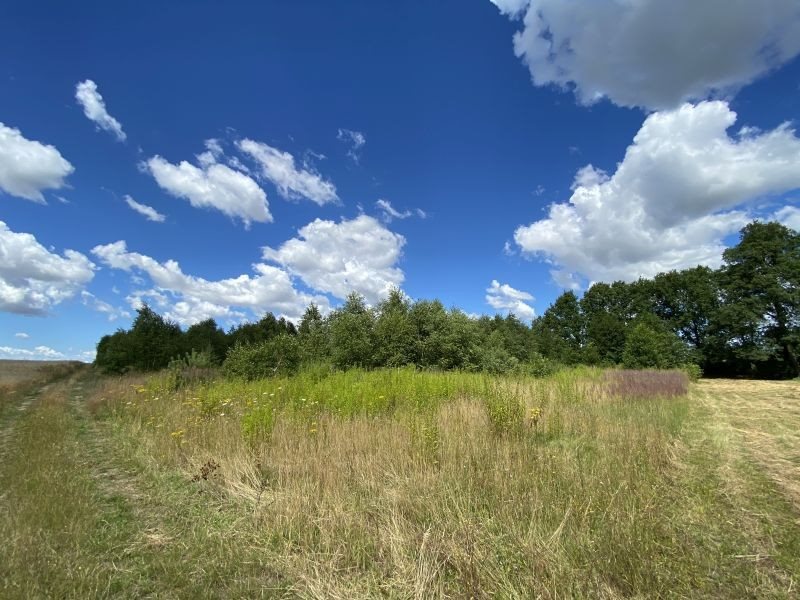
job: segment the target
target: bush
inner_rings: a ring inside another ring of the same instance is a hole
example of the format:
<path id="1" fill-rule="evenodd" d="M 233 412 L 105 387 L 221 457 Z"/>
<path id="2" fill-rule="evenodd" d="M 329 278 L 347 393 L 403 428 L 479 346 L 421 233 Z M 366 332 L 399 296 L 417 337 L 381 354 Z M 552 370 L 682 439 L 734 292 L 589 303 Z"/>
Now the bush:
<path id="1" fill-rule="evenodd" d="M 645 323 L 640 323 L 633 328 L 626 341 L 623 356 L 623 365 L 628 369 L 671 369 L 680 367 L 688 362 L 688 350 L 681 340 L 672 332 L 663 330 Z"/>
<path id="2" fill-rule="evenodd" d="M 692 363 L 688 363 L 681 366 L 680 369 L 686 373 L 686 374 L 692 382 L 696 382 L 702 377 L 703 373 L 701 367 L 696 364 Z"/>
<path id="3" fill-rule="evenodd" d="M 167 368 L 170 380 L 169 385 L 172 389 L 176 389 L 211 379 L 216 372 L 215 365 L 215 359 L 210 349 L 202 352 L 198 352 L 193 350 L 182 357 L 173 358 L 169 363 Z"/>
<path id="4" fill-rule="evenodd" d="M 480 355 L 480 366 L 481 370 L 496 375 L 509 373 L 515 369 L 520 362 L 503 347 L 498 345 L 493 345 L 484 348 Z"/>
<path id="5" fill-rule="evenodd" d="M 297 339 L 293 336 L 283 334 L 268 340 L 254 345 L 239 345 L 230 349 L 223 365 L 223 371 L 227 376 L 251 380 L 284 375 L 290 375 L 296 372 L 299 366 L 301 357 L 299 345 Z"/>
<path id="6" fill-rule="evenodd" d="M 534 351 L 525 363 L 519 365 L 518 370 L 523 374 L 538 378 L 542 378 L 550 376 L 556 373 L 562 366 L 555 362 Z"/>

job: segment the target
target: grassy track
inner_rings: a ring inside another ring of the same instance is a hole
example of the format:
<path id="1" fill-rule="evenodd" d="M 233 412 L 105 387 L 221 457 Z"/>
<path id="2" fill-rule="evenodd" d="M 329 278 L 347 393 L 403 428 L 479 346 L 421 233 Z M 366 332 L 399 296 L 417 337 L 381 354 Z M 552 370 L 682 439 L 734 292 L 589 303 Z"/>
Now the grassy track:
<path id="1" fill-rule="evenodd" d="M 97 380 L 87 371 L 27 395 L 14 396 L 0 414 L 0 598 L 177 597 L 427 598 L 432 597 L 610 597 L 797 597 L 800 577 L 800 434 L 800 386 L 796 383 L 703 381 L 685 398 L 626 400 L 609 398 L 594 375 L 501 383 L 494 392 L 476 378 L 407 378 L 406 374 L 352 374 L 327 382 L 286 381 L 193 388 L 175 394 L 159 387 L 158 381 Z M 514 411 L 506 396 L 521 402 L 522 430 L 513 429 Z M 335 397 L 334 409 L 320 410 L 314 394 Z M 356 389 L 362 417 L 341 394 Z M 287 413 L 265 410 L 281 392 Z M 402 405 L 403 389 L 416 398 L 413 410 Z"/>
<path id="2" fill-rule="evenodd" d="M 186 486 L 183 478 L 157 473 L 135 473 L 109 437 L 109 424 L 96 423 L 85 410 L 84 396 L 93 381 L 84 373 L 32 392 L 0 420 L 0 590 L 1 598 L 179 597 L 183 598 L 226 597 L 274 597 L 282 594 L 284 583 L 261 557 L 251 555 L 236 531 L 236 520 Z"/>

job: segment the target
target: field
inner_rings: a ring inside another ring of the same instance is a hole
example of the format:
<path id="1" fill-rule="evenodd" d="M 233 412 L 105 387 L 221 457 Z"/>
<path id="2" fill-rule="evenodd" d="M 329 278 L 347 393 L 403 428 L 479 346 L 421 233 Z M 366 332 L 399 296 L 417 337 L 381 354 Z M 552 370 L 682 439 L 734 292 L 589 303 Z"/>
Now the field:
<path id="1" fill-rule="evenodd" d="M 478 374 L 308 369 L 293 377 L 252 382 L 204 381 L 202 372 L 186 383 L 177 372 L 148 377 L 102 378 L 87 367 L 13 399 L 15 410 L 0 411 L 0 597 L 264 597 L 349 598 L 796 597 L 800 572 L 800 386 L 797 382 L 703 381 L 692 385 L 678 372 L 606 372 L 588 369 L 561 372 L 547 379 L 490 377 Z"/>
<path id="2" fill-rule="evenodd" d="M 0 387 L 5 386 L 15 386 L 21 383 L 42 378 L 48 378 L 53 370 L 68 367 L 74 363 L 70 361 L 42 361 L 20 360 L 0 360 Z"/>

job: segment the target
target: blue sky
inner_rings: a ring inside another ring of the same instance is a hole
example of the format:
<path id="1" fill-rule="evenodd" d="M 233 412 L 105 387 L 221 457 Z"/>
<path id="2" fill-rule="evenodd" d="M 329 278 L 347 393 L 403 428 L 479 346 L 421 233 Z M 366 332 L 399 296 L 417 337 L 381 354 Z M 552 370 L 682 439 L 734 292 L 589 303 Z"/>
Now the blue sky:
<path id="1" fill-rule="evenodd" d="M 375 303 L 395 284 L 413 298 L 435 298 L 473 314 L 513 311 L 529 320 L 565 289 L 583 290 L 594 281 L 638 278 L 667 269 L 718 263 L 720 252 L 747 220 L 761 216 L 800 226 L 795 200 L 800 183 L 800 142 L 793 128 L 800 113 L 800 10 L 795 0 L 747 3 L 647 0 L 634 5 L 618 0 L 443 0 L 435 2 L 128 2 L 118 4 L 7 1 L 0 10 L 5 27 L 0 42 L 0 294 L 0 356 L 21 358 L 90 357 L 98 337 L 127 325 L 142 299 L 184 325 L 212 316 L 225 327 L 270 311 L 295 319 L 311 299 L 331 309 L 353 288 Z"/>

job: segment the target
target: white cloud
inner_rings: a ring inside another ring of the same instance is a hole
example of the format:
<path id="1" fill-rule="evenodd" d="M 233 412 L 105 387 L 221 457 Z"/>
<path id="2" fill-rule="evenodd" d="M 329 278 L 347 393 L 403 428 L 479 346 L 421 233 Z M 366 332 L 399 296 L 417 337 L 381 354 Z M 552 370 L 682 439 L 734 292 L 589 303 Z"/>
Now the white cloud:
<path id="1" fill-rule="evenodd" d="M 0 189 L 8 194 L 41 203 L 45 203 L 42 191 L 46 189 L 59 189 L 66 186 L 65 178 L 73 172 L 74 168 L 59 152 L 54 146 L 27 139 L 21 134 L 20 130 L 7 126 L 0 122 Z"/>
<path id="2" fill-rule="evenodd" d="M 489 0 L 494 4 L 495 4 L 502 13 L 512 17 L 517 16 L 527 9 L 530 0 Z"/>
<path id="3" fill-rule="evenodd" d="M 800 208 L 793 206 L 785 206 L 775 212 L 772 218 L 777 221 L 794 230 L 800 232 Z"/>
<path id="4" fill-rule="evenodd" d="M 110 244 L 97 246 L 91 250 L 103 263 L 112 268 L 127 271 L 135 270 L 148 276 L 155 287 L 149 290 L 141 290 L 130 295 L 129 300 L 135 309 L 143 299 L 153 299 L 158 306 L 166 309 L 165 316 L 187 325 L 209 318 L 241 318 L 246 315 L 237 309 L 248 309 L 259 317 L 268 310 L 293 319 L 299 318 L 307 306 L 313 301 L 324 309 L 328 308 L 328 300 L 323 296 L 314 296 L 295 290 L 288 272 L 274 266 L 259 263 L 253 265 L 254 275 L 243 274 L 233 278 L 211 281 L 184 273 L 177 261 L 171 260 L 161 263 L 148 256 L 128 251 L 124 240 Z"/>
<path id="5" fill-rule="evenodd" d="M 641 276 L 650 277 L 659 272 L 702 264 L 714 267 L 719 264 L 725 236 L 736 231 L 748 222 L 750 216 L 741 208 L 746 202 L 771 194 L 778 194 L 800 187 L 800 141 L 788 124 L 759 135 L 748 129 L 733 138 L 726 132 L 736 121 L 736 114 L 724 102 L 705 102 L 695 106 L 685 105 L 677 110 L 652 114 L 645 121 L 613 176 L 589 166 L 579 170 L 569 202 L 550 205 L 548 217 L 516 230 L 514 239 L 523 251 L 543 257 L 556 266 L 557 279 L 562 282 L 574 282 L 577 274 L 596 281 L 631 280 Z"/>
<path id="6" fill-rule="evenodd" d="M 155 209 L 147 205 L 142 204 L 134 200 L 130 195 L 125 195 L 124 199 L 128 206 L 136 212 L 144 216 L 151 221 L 160 223 L 164 222 L 166 217 Z"/>
<path id="7" fill-rule="evenodd" d="M 272 222 L 273 218 L 269 210 L 266 194 L 252 178 L 225 165 L 212 162 L 202 162 L 201 168 L 184 161 L 175 166 L 159 156 L 154 156 L 145 162 L 145 167 L 152 175 L 160 187 L 174 196 L 187 199 L 194 208 L 214 208 L 233 218 L 240 218 L 248 227 L 251 221 L 262 222 Z"/>
<path id="8" fill-rule="evenodd" d="M 293 155 L 274 148 L 266 144 L 248 139 L 236 141 L 237 148 L 242 152 L 246 153 L 258 163 L 261 175 L 275 185 L 279 192 L 284 198 L 291 199 L 306 198 L 320 205 L 339 201 L 334 183 L 324 179 L 317 173 L 311 170 L 297 168 Z"/>
<path id="9" fill-rule="evenodd" d="M 424 219 L 428 216 L 422 209 L 406 210 L 401 212 L 395 209 L 389 201 L 384 199 L 379 199 L 376 203 L 376 207 L 382 212 L 382 220 L 388 223 L 394 219 L 398 219 L 402 220 L 416 215 L 418 217 Z"/>
<path id="10" fill-rule="evenodd" d="M 92 121 L 100 128 L 113 134 L 120 141 L 125 141 L 126 137 L 121 125 L 117 120 L 108 113 L 102 96 L 99 92 L 95 82 L 88 79 L 77 84 L 75 96 L 77 101 L 83 108 L 85 116 Z"/>
<path id="11" fill-rule="evenodd" d="M 30 335 L 24 332 L 18 332 L 20 333 L 15 333 L 15 337 L 21 339 L 29 339 Z"/>
<path id="12" fill-rule="evenodd" d="M 553 0 L 490 0 L 513 19 L 524 15 L 523 28 L 514 35 L 514 50 L 527 66 L 536 85 L 553 85 L 573 88 L 580 102 L 588 104 L 605 97 L 621 106 L 638 106 L 653 109 L 674 108 L 684 101 L 733 92 L 800 54 L 800 4 L 795 0 L 642 0 L 632 1 L 610 0 L 575 1 Z"/>
<path id="13" fill-rule="evenodd" d="M 53 306 L 73 296 L 81 290 L 94 276 L 94 266 L 84 255 L 72 250 L 65 250 L 63 257 L 48 250 L 38 242 L 33 235 L 26 233 L 18 233 L 11 231 L 5 223 L 0 220 L 0 311 L 24 314 L 44 314 Z"/>
<path id="14" fill-rule="evenodd" d="M 33 350 L 6 346 L 0 346 L 0 358 L 7 359 L 38 360 L 53 360 L 66 358 L 64 354 L 44 345 L 35 347 Z"/>
<path id="15" fill-rule="evenodd" d="M 527 303 L 535 300 L 531 294 L 516 289 L 506 284 L 500 284 L 497 280 L 493 280 L 489 288 L 487 288 L 486 301 L 492 308 L 514 314 L 519 318 L 523 320 L 530 320 L 534 318 L 536 314 L 534 308 Z"/>
<path id="16" fill-rule="evenodd" d="M 337 139 L 343 142 L 349 146 L 347 154 L 357 165 L 360 160 L 360 150 L 366 143 L 366 139 L 363 133 L 358 131 L 340 128 L 337 134 Z"/>
<path id="17" fill-rule="evenodd" d="M 196 157 L 202 167 L 207 167 L 216 163 L 225 155 L 219 140 L 214 138 L 210 138 L 205 141 L 204 144 L 207 150 Z"/>
<path id="18" fill-rule="evenodd" d="M 266 247 L 263 252 L 263 257 L 284 267 L 291 273 L 299 277 L 312 288 L 344 299 L 352 290 L 360 293 L 372 304 L 386 296 L 393 287 L 399 287 L 404 279 L 403 273 L 396 265 L 400 258 L 405 238 L 388 230 L 375 219 L 363 214 L 352 220 L 344 220 L 339 223 L 317 219 L 300 229 L 298 237 L 287 241 L 277 249 Z"/>
<path id="19" fill-rule="evenodd" d="M 120 318 L 130 318 L 131 314 L 127 311 L 123 309 L 117 308 L 110 304 L 101 300 L 89 292 L 85 290 L 81 292 L 81 298 L 84 305 L 89 307 L 96 311 L 107 315 L 108 320 L 112 322 Z"/>

